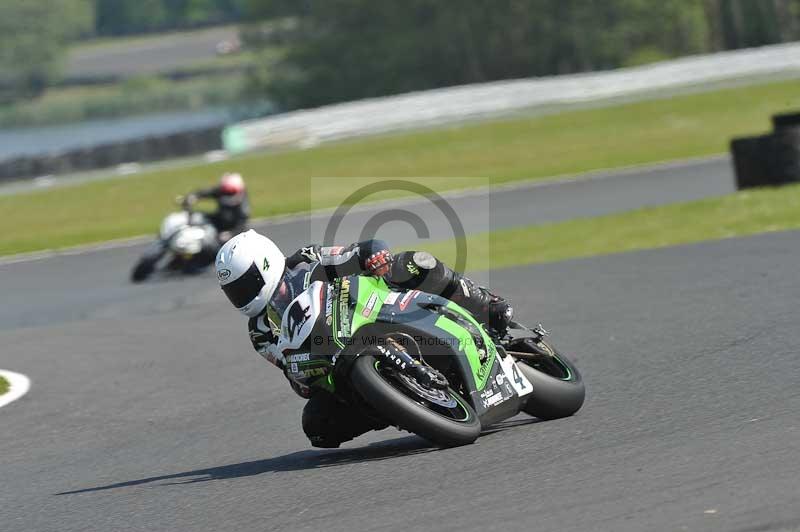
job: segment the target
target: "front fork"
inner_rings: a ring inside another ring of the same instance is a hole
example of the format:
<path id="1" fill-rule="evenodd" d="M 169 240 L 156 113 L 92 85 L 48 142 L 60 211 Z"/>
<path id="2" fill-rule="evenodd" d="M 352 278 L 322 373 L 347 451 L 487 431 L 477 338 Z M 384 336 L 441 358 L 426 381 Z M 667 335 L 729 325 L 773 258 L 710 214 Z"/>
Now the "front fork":
<path id="1" fill-rule="evenodd" d="M 399 371 L 405 371 L 412 366 L 420 363 L 415 359 L 404 349 L 392 339 L 387 339 L 386 345 L 377 345 L 376 350 L 389 366 Z"/>
<path id="2" fill-rule="evenodd" d="M 427 365 L 411 356 L 402 346 L 393 339 L 388 338 L 385 345 L 380 345 L 376 346 L 376 350 L 388 365 L 391 368 L 404 374 L 413 379 L 419 384 L 428 387 L 438 389 L 443 389 L 447 388 L 449 384 L 446 378 L 436 369 Z"/>

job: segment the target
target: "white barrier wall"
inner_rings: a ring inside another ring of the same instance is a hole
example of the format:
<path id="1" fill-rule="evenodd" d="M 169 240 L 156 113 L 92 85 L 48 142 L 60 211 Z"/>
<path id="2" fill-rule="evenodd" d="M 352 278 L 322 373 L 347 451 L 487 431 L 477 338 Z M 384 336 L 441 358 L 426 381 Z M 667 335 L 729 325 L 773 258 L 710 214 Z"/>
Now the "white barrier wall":
<path id="1" fill-rule="evenodd" d="M 523 109 L 597 101 L 646 93 L 756 77 L 800 74 L 800 42 L 700 56 L 695 56 L 638 67 L 584 74 L 505 81 L 453 87 L 345 103 L 277 115 L 268 118 L 243 122 L 227 128 L 224 134 L 224 144 L 227 151 L 236 152 L 271 146 L 311 146 L 327 141 L 414 128 L 440 125 L 471 119 L 504 115 Z"/>

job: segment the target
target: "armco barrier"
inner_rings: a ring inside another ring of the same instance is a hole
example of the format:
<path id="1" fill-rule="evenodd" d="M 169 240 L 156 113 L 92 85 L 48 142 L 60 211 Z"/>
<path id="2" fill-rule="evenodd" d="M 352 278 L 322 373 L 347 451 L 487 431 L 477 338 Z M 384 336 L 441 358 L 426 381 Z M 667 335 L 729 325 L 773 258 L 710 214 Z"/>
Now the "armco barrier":
<path id="1" fill-rule="evenodd" d="M 800 112 L 773 116 L 774 131 L 770 134 L 753 137 L 735 139 L 731 142 L 731 146 L 738 189 L 780 185 L 800 182 Z"/>
<path id="2" fill-rule="evenodd" d="M 126 163 L 155 161 L 169 158 L 188 156 L 218 150 L 222 147 L 222 127 L 216 127 L 177 133 L 169 135 L 149 137 L 73 150 L 62 153 L 56 153 L 35 157 L 21 157 L 0 161 L 0 180 L 10 180 L 112 167 Z"/>

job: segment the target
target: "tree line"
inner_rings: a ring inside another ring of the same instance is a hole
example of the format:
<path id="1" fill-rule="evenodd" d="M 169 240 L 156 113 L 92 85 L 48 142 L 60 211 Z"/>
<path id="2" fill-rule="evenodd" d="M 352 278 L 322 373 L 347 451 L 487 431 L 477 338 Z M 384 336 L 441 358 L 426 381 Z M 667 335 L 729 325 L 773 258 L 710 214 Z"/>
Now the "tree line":
<path id="1" fill-rule="evenodd" d="M 117 36 L 187 28 L 240 21 L 246 0 L 0 0 L 0 104 L 7 104 L 16 100 L 36 95 L 58 78 L 68 42 L 99 36 Z"/>
<path id="2" fill-rule="evenodd" d="M 284 108 L 310 107 L 335 102 L 459 84 L 514 78 L 572 73 L 640 64 L 682 55 L 763 45 L 800 39 L 800 0 L 0 0 L 0 104 L 35 95 L 56 78 L 69 41 L 99 35 L 114 36 L 240 21 L 243 25 L 246 46 L 264 51 L 258 68 L 253 69 L 249 90 L 261 96 L 266 95 Z M 276 63 L 276 46 L 285 51 Z"/>
<path id="3" fill-rule="evenodd" d="M 242 17 L 245 0 L 93 0 L 95 15 L 93 33 L 97 35 L 114 36 L 204 26 L 238 21 Z"/>
<path id="4" fill-rule="evenodd" d="M 431 0 L 249 0 L 246 4 L 249 19 L 287 18 L 295 21 L 285 57 L 277 64 L 268 62 L 253 76 L 252 89 L 268 94 L 286 108 L 308 107 L 341 101 L 453 85 L 525 77 L 572 73 L 634 65 L 679 56 L 782 42 L 800 38 L 800 0 L 465 0 L 453 1 Z M 269 40 L 251 38 L 248 42 L 254 47 L 270 45 Z"/>
<path id="5" fill-rule="evenodd" d="M 0 103 L 8 103 L 21 98 L 38 94 L 57 78 L 59 62 L 64 55 L 64 44 L 91 30 L 93 19 L 92 5 L 86 0 L 0 0 Z"/>

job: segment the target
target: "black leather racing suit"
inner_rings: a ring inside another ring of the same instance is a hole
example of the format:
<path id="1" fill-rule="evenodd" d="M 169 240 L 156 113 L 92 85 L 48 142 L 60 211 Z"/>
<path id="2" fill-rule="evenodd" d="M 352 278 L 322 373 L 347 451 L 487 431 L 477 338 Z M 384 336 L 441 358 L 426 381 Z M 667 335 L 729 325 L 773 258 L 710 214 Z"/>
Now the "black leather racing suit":
<path id="1" fill-rule="evenodd" d="M 303 360 L 305 368 L 316 357 L 323 358 L 335 354 L 327 352 L 329 345 L 321 346 L 312 353 L 277 352 L 278 329 L 270 325 L 278 326 L 289 303 L 317 281 L 329 283 L 339 278 L 355 274 L 381 275 L 391 285 L 405 289 L 417 289 L 449 298 L 468 309 L 491 329 L 504 330 L 511 318 L 511 307 L 502 299 L 475 285 L 472 281 L 453 271 L 432 255 L 422 252 L 402 252 L 393 258 L 385 242 L 378 240 L 369 240 L 344 247 L 322 247 L 316 244 L 302 248 L 287 259 L 283 282 L 262 314 L 249 320 L 249 335 L 254 348 L 265 358 L 283 370 L 295 391 L 302 397 L 309 399 L 303 411 L 302 426 L 312 445 L 319 447 L 337 447 L 342 443 L 368 431 L 386 427 L 347 405 L 323 387 L 310 387 L 310 381 L 319 379 L 319 375 L 308 376 L 308 370 L 298 372 L 295 360 Z M 321 337 L 328 337 L 325 322 L 308 325 Z M 304 325 L 304 315 L 287 324 L 290 335 L 296 327 Z M 319 321 L 326 320 L 323 314 Z"/>
<path id="2" fill-rule="evenodd" d="M 209 219 L 219 233 L 227 232 L 232 236 L 244 230 L 247 222 L 250 216 L 250 209 L 247 191 L 245 190 L 237 194 L 227 194 L 221 190 L 221 186 L 217 186 L 209 188 L 195 191 L 190 195 L 200 199 L 214 199 L 217 203 L 217 211 L 208 215 Z"/>

